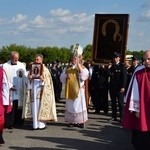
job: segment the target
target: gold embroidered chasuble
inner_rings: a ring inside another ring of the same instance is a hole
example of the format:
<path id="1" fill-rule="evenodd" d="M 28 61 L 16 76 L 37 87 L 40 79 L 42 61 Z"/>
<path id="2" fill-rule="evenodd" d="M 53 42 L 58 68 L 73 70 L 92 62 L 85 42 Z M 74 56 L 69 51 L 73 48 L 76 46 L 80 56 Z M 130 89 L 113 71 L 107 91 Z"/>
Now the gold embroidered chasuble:
<path id="1" fill-rule="evenodd" d="M 54 94 L 53 83 L 49 70 L 44 66 L 46 65 L 43 65 L 43 69 L 44 85 L 43 90 L 40 92 L 42 92 L 40 98 L 40 106 L 38 114 L 38 120 L 41 121 L 57 121 L 56 106 Z M 31 105 L 32 97 L 30 92 L 32 91 L 28 90 L 27 89 L 26 96 L 25 109 L 24 114 L 24 118 L 32 118 L 31 107 Z"/>
<path id="2" fill-rule="evenodd" d="M 70 67 L 68 67 L 66 71 L 66 73 L 68 76 L 69 77 L 66 82 L 66 88 L 65 93 L 66 99 L 69 99 L 74 100 L 78 97 L 79 91 L 79 87 L 80 89 L 79 85 L 79 81 L 78 77 L 79 71 L 77 67 L 76 66 L 73 70 L 72 66 Z"/>

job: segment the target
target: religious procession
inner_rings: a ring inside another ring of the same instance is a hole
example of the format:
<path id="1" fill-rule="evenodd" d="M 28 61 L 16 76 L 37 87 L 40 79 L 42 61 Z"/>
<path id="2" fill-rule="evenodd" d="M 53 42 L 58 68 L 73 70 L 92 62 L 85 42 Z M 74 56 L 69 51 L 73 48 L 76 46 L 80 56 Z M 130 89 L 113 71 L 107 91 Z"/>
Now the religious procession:
<path id="1" fill-rule="evenodd" d="M 84 61 L 83 54 L 83 48 L 78 44 L 73 45 L 72 52 L 72 56 L 69 63 L 63 66 L 60 61 L 52 62 L 51 66 L 46 66 L 43 62 L 44 59 L 42 54 L 36 54 L 33 61 L 28 65 L 25 63 L 19 61 L 19 53 L 16 51 L 12 51 L 10 55 L 10 60 L 1 65 L 0 70 L 1 88 L 0 92 L 1 97 L 0 102 L 0 145 L 5 144 L 4 133 L 5 128 L 12 130 L 21 126 L 30 120 L 31 122 L 30 126 L 32 131 L 46 130 L 49 122 L 59 122 L 58 117 L 58 113 L 56 104 L 65 98 L 64 122 L 68 128 L 78 128 L 85 129 L 85 124 L 88 120 L 91 107 L 95 114 L 100 114 L 102 113 L 106 116 L 110 115 L 111 116 L 107 121 L 111 123 L 116 122 L 123 128 L 131 129 L 132 133 L 132 137 L 131 142 L 135 150 L 142 150 L 140 149 L 149 150 L 150 148 L 150 133 L 149 135 L 150 123 L 149 118 L 150 112 L 148 108 L 150 95 L 149 93 L 150 67 L 150 50 L 145 51 L 143 57 L 143 62 L 141 63 L 134 55 L 131 60 L 132 62 L 132 66 L 125 58 L 125 42 L 122 50 L 118 45 L 114 46 L 111 42 L 109 49 L 112 45 L 112 50 L 111 54 L 108 54 L 108 47 L 104 47 L 106 51 L 98 51 L 97 47 L 101 47 L 101 43 L 94 43 L 93 47 L 93 61 Z M 118 25 L 115 20 L 107 20 L 103 23 L 102 30 L 102 34 L 105 34 L 106 26 L 110 23 Z M 122 40 L 120 33 L 117 32 L 116 36 L 113 40 L 114 42 Z M 99 15 L 96 15 L 96 19 L 100 20 Z M 128 15 L 124 15 L 120 17 L 128 17 Z M 116 30 L 120 30 L 117 27 Z"/>
<path id="2" fill-rule="evenodd" d="M 120 62 L 121 54 L 116 52 L 112 55 L 113 63 L 107 66 L 103 66 L 98 64 L 94 64 L 90 61 L 85 62 L 82 56 L 83 48 L 78 44 L 74 44 L 72 58 L 70 64 L 60 69 L 57 62 L 53 63 L 51 68 L 46 67 L 43 63 L 43 57 L 40 53 L 36 55 L 34 60 L 27 69 L 25 63 L 19 62 L 19 53 L 13 50 L 10 55 L 10 60 L 2 65 L 1 70 L 1 93 L 2 97 L 1 106 L 1 113 L 3 116 L 0 123 L 1 125 L 0 144 L 4 144 L 5 142 L 3 138 L 3 129 L 6 128 L 11 130 L 23 125 L 27 120 L 32 120 L 31 126 L 31 130 L 45 130 L 48 122 L 57 122 L 57 112 L 56 103 L 65 98 L 65 108 L 64 121 L 67 127 L 72 127 L 85 128 L 85 124 L 88 120 L 88 115 L 90 106 L 95 111 L 92 113 L 99 114 L 104 113 L 104 115 L 108 116 L 111 106 L 111 114 L 112 118 L 108 119 L 108 122 L 118 122 L 121 126 L 129 128 L 134 127 L 134 120 L 131 111 L 139 113 L 139 105 L 137 100 L 139 95 L 133 91 L 135 90 L 139 91 L 141 86 L 144 86 L 142 82 L 146 82 L 148 78 L 148 75 L 141 80 L 142 85 L 140 86 L 135 77 L 140 72 L 146 67 L 146 71 L 148 74 L 149 61 L 148 59 L 150 54 L 149 50 L 144 53 L 144 65 L 139 64 L 139 59 L 132 57 L 133 64 L 131 67 Z M 141 131 L 133 129 L 133 144 L 137 145 L 138 140 L 136 136 L 141 136 Z M 149 127 L 141 120 L 136 126 L 144 130 Z M 124 113 L 125 94 L 126 96 L 127 103 Z M 146 110 L 141 110 L 144 114 Z M 143 126 L 138 126 L 141 122 Z M 146 138 L 145 133 L 142 136 Z M 134 101 L 134 97 L 137 99 Z M 136 68 L 137 74 L 135 71 Z"/>

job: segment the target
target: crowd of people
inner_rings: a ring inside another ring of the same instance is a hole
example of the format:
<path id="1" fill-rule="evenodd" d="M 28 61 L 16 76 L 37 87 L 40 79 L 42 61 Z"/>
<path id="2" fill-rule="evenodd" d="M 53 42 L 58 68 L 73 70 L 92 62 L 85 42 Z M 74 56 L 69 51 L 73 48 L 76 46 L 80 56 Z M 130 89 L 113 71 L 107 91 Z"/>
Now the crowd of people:
<path id="1" fill-rule="evenodd" d="M 57 121 L 56 107 L 54 90 L 53 87 L 53 83 L 51 75 L 48 69 L 43 63 L 43 57 L 41 54 L 37 54 L 35 57 L 33 62 L 28 66 L 30 68 L 27 68 L 25 63 L 19 61 L 19 53 L 15 51 L 12 51 L 10 55 L 10 60 L 2 65 L 0 69 L 1 73 L 1 89 L 0 94 L 1 92 L 0 99 L 0 110 L 1 116 L 0 114 L 1 119 L 0 126 L 0 144 L 4 143 L 3 135 L 3 131 L 4 127 L 9 129 L 13 129 L 15 126 L 19 125 L 23 125 L 25 119 L 32 118 L 33 122 L 33 126 L 32 129 L 35 130 L 39 129 L 40 130 L 45 129 L 47 120 L 48 121 Z"/>
<path id="2" fill-rule="evenodd" d="M 41 54 L 37 54 L 32 62 L 27 67 L 25 63 L 19 61 L 19 53 L 15 51 L 11 52 L 9 61 L 3 64 L 0 68 L 0 135 L 0 144 L 4 144 L 3 133 L 4 128 L 12 129 L 17 125 L 23 125 L 25 120 L 29 118 L 33 120 L 32 130 L 42 130 L 46 128 L 46 123 L 49 121 L 57 121 L 56 101 L 57 103 L 62 99 L 61 95 L 62 91 L 62 84 L 65 84 L 65 117 L 64 119 L 68 127 L 77 126 L 75 127 L 85 128 L 85 123 L 88 119 L 88 106 L 92 105 L 95 110 L 95 113 L 99 114 L 102 110 L 106 116 L 109 112 L 109 95 L 110 97 L 111 106 L 112 114 L 111 112 L 112 118 L 108 121 L 118 121 L 124 126 L 122 127 L 133 129 L 133 135 L 132 142 L 136 150 L 142 150 L 139 148 L 145 146 L 149 147 L 150 133 L 149 135 L 150 123 L 148 117 L 150 112 L 148 108 L 150 96 L 148 91 L 150 83 L 150 49 L 144 53 L 144 60 L 143 64 L 139 64 L 139 58 L 133 57 L 131 64 L 121 62 L 121 54 L 117 52 L 113 54 L 111 63 L 107 65 L 101 64 L 94 64 L 90 61 L 85 62 L 82 56 L 74 53 L 68 65 L 64 66 L 57 60 L 53 62 L 51 66 L 45 66 L 43 63 L 43 57 Z M 139 139 L 144 138 L 144 143 Z"/>

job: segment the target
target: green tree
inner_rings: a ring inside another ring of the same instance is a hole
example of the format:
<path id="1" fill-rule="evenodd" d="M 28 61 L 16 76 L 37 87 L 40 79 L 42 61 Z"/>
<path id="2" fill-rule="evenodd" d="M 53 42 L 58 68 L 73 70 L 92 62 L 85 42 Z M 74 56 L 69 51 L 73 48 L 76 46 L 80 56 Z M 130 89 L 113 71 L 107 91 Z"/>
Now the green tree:
<path id="1" fill-rule="evenodd" d="M 92 46 L 93 45 L 89 44 L 84 48 L 83 55 L 85 60 L 87 61 L 88 60 L 92 60 Z"/>
<path id="2" fill-rule="evenodd" d="M 9 60 L 10 59 L 10 55 L 11 51 L 15 51 L 19 52 L 20 56 L 20 61 L 24 62 L 28 64 L 34 61 L 34 58 L 36 54 L 42 54 L 44 57 L 44 62 L 45 64 L 50 63 L 53 61 L 58 60 L 65 63 L 69 62 L 72 55 L 72 53 L 71 48 L 72 50 L 73 45 L 70 46 L 70 48 L 61 47 L 61 48 L 54 46 L 56 47 L 41 47 L 33 48 L 24 46 L 26 45 L 22 45 L 10 44 L 12 45 L 4 46 L 0 49 L 0 61 L 3 63 Z M 83 50 L 83 54 L 84 58 L 85 61 L 90 60 L 92 60 L 92 46 L 93 45 L 89 44 L 88 45 L 87 44 Z M 141 59 L 143 56 L 144 51 L 137 51 L 127 50 L 126 53 L 128 55 L 133 55 Z"/>

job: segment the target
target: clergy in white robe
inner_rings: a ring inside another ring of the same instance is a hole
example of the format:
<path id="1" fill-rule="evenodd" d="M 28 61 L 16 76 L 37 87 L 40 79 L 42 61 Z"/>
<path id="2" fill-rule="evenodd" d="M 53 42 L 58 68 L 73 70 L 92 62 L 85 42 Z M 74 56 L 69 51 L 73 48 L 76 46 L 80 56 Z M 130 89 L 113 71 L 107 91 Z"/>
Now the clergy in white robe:
<path id="1" fill-rule="evenodd" d="M 26 72 L 26 68 L 25 64 L 19 61 L 19 53 L 15 51 L 13 51 L 12 53 L 11 51 L 10 59 L 9 61 L 3 64 L 3 68 L 6 73 L 6 75 L 8 79 L 10 90 L 11 91 L 10 94 L 10 99 L 12 103 L 13 107 L 12 115 L 11 113 L 10 116 L 6 116 L 6 125 L 8 128 L 12 128 L 14 125 L 19 124 L 21 123 L 19 122 L 18 121 L 18 115 L 17 117 L 18 111 L 17 113 L 18 109 L 18 101 L 20 101 L 19 96 L 18 86 L 17 86 L 15 82 L 17 79 L 18 81 L 20 77 L 18 75 L 18 71 L 21 70 L 23 71 L 25 77 L 27 73 Z M 21 116 L 20 114 L 19 116 Z"/>
<path id="2" fill-rule="evenodd" d="M 77 62 L 79 61 L 77 57 L 73 57 L 72 61 L 72 65 L 65 68 L 63 72 L 60 77 L 61 82 L 66 84 L 65 95 L 66 100 L 65 115 L 65 121 L 68 122 L 68 126 L 72 126 L 74 125 L 83 128 L 84 126 L 84 124 L 88 119 L 86 104 L 85 95 L 85 80 L 89 79 L 88 78 L 89 73 L 88 70 L 81 64 Z"/>
<path id="3" fill-rule="evenodd" d="M 30 115 L 29 111 L 26 111 L 27 110 L 31 110 L 32 112 L 31 111 L 33 122 L 33 130 L 41 129 L 45 129 L 46 125 L 46 122 L 51 121 L 57 121 L 56 108 L 55 100 L 54 96 L 54 92 L 52 79 L 49 71 L 44 64 L 41 63 L 43 62 L 43 57 L 41 54 L 37 54 L 35 57 L 35 61 L 34 63 L 42 64 L 42 72 L 40 77 L 38 78 L 34 78 L 32 74 L 29 73 L 29 76 L 30 82 L 28 82 L 28 89 L 30 89 L 30 94 L 27 93 L 26 102 L 28 103 L 29 101 L 29 96 L 32 96 L 30 97 L 31 103 L 31 109 L 30 109 L 28 104 L 26 105 L 25 110 L 26 108 L 25 112 L 24 117 L 27 118 L 29 117 L 30 119 L 29 113 Z M 29 114 L 26 114 L 27 113 Z"/>
<path id="4" fill-rule="evenodd" d="M 9 86 L 7 78 L 5 73 L 3 69 L 2 68 L 1 66 L 0 68 L 0 144 L 4 144 L 3 135 L 4 124 L 5 120 L 4 113 L 5 112 L 9 113 L 11 110 L 11 108 L 9 98 Z"/>

